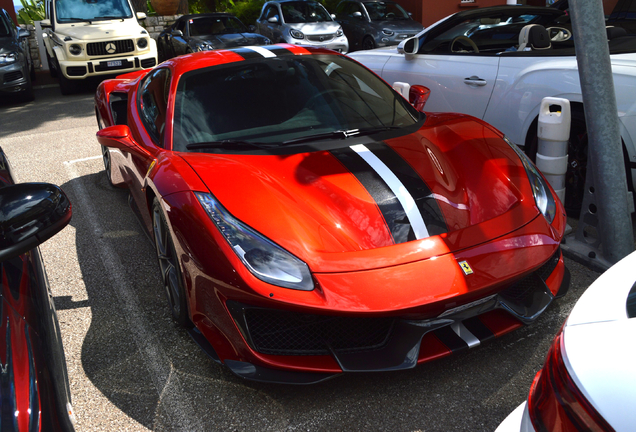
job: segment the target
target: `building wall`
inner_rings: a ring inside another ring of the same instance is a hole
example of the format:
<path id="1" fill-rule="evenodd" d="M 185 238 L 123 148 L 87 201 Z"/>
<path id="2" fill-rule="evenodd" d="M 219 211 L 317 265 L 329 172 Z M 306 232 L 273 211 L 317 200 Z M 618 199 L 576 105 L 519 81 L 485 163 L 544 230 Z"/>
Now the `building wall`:
<path id="1" fill-rule="evenodd" d="M 415 20 L 421 22 L 424 26 L 428 26 L 449 15 L 468 9 L 502 5 L 507 4 L 506 0 L 476 0 L 472 1 L 452 0 L 397 0 L 400 5 L 410 12 Z M 609 15 L 619 0 L 603 0 L 603 7 L 605 15 Z M 517 3 L 539 6 L 546 4 L 546 0 L 521 0 Z"/>

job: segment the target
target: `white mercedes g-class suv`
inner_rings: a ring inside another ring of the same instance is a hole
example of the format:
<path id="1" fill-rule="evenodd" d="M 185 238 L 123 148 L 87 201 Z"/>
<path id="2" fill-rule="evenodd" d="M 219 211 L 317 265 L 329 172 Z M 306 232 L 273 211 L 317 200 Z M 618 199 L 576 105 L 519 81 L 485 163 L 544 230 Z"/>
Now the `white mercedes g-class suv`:
<path id="1" fill-rule="evenodd" d="M 146 14 L 139 12 L 135 14 L 129 0 L 45 0 L 46 19 L 42 21 L 43 37 L 51 76 L 58 77 L 62 94 L 70 94 L 75 87 L 74 81 L 101 75 L 115 75 L 153 67 L 157 64 L 157 53 L 156 42 L 138 22 L 146 18 Z"/>

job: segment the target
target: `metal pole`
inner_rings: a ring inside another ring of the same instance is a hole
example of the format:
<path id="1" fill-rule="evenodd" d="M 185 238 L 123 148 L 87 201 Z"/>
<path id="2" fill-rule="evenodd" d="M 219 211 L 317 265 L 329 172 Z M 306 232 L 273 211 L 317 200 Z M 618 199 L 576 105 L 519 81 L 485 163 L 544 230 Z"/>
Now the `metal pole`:
<path id="1" fill-rule="evenodd" d="M 581 83 L 588 138 L 588 166 L 592 166 L 593 182 L 598 205 L 599 228 L 604 258 L 614 264 L 634 250 L 634 243 L 630 213 L 627 199 L 628 195 L 617 111 L 617 106 L 601 0 L 570 0 L 569 4 L 579 73 Z M 582 214 L 588 209 L 582 209 Z"/>

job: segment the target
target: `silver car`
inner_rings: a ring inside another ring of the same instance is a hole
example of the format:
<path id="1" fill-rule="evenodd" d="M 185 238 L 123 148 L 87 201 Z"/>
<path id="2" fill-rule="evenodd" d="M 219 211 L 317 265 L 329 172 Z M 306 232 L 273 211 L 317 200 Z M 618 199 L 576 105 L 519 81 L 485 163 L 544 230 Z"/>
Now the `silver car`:
<path id="1" fill-rule="evenodd" d="M 333 18 L 321 4 L 313 1 L 284 0 L 280 1 L 273 1 L 265 3 L 262 9 L 260 17 L 256 20 L 256 31 L 276 43 L 287 43 L 296 45 L 321 47 L 344 53 L 348 52 L 349 46 L 348 41 L 339 23 L 335 22 Z"/>

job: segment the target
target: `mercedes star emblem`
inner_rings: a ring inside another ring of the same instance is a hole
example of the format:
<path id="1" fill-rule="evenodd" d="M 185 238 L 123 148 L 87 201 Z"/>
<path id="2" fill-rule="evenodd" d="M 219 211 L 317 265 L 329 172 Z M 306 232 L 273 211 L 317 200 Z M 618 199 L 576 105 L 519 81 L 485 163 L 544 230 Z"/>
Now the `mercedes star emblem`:
<path id="1" fill-rule="evenodd" d="M 105 48 L 108 53 L 111 54 L 115 53 L 116 51 L 116 47 L 114 43 L 108 43 Z"/>

